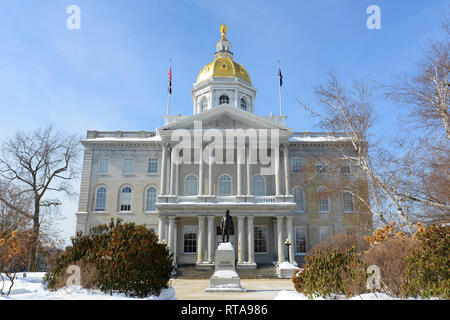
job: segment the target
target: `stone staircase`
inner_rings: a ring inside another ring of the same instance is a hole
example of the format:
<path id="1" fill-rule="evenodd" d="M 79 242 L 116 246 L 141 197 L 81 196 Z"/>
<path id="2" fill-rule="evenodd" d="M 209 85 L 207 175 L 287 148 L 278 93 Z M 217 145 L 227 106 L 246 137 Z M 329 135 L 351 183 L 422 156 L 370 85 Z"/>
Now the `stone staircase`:
<path id="1" fill-rule="evenodd" d="M 276 274 L 275 266 L 272 264 L 258 264 L 256 269 L 238 269 L 236 270 L 238 274 L 241 279 L 265 279 L 278 278 Z M 208 279 L 212 276 L 214 272 L 214 268 L 203 270 L 198 269 L 193 265 L 178 265 L 174 278 L 185 279 Z"/>

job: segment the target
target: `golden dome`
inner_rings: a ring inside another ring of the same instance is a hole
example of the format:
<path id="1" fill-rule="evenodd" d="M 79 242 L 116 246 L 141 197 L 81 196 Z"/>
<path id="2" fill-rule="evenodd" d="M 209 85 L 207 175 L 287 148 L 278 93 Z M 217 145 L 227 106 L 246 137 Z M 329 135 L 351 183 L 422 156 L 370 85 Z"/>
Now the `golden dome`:
<path id="1" fill-rule="evenodd" d="M 201 71 L 198 76 L 197 81 L 198 82 L 204 81 L 212 77 L 236 77 L 251 83 L 251 80 L 249 75 L 245 68 L 231 59 L 227 57 L 217 57 L 214 61 L 206 65 Z"/>

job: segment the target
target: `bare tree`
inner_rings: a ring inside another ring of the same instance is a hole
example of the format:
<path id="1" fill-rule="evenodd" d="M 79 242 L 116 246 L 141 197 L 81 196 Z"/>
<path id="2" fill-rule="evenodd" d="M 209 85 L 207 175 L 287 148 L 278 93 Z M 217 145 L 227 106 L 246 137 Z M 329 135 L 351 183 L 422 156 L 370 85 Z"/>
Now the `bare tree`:
<path id="1" fill-rule="evenodd" d="M 450 19 L 447 15 L 443 22 L 444 35 L 442 40 L 429 40 L 427 46 L 420 49 L 422 55 L 422 59 L 418 64 L 418 71 L 412 76 L 394 76 L 395 82 L 390 85 L 386 85 L 387 92 L 386 96 L 409 107 L 410 122 L 418 128 L 423 128 L 430 134 L 436 135 L 442 132 L 450 140 L 450 133 L 449 111 L 450 89 L 449 77 L 450 67 L 450 34 L 449 27 Z"/>
<path id="2" fill-rule="evenodd" d="M 328 82 L 315 88 L 315 94 L 322 108 L 322 112 L 316 111 L 307 104 L 300 102 L 300 106 L 319 120 L 319 127 L 325 131 L 338 132 L 342 136 L 341 143 L 335 144 L 336 156 L 331 157 L 328 161 L 337 163 L 342 162 L 350 164 L 359 170 L 359 174 L 365 177 L 368 184 L 368 193 L 366 188 L 352 188 L 350 183 L 345 188 L 370 210 L 372 214 L 377 215 L 382 223 L 387 224 L 387 202 L 394 207 L 399 218 L 408 225 L 412 225 L 412 222 L 403 206 L 395 185 L 392 180 L 392 172 L 386 164 L 391 161 L 390 154 L 383 150 L 373 140 L 371 130 L 377 119 L 372 102 L 373 96 L 373 90 L 364 82 L 355 82 L 351 90 L 347 90 L 339 81 L 335 73 L 329 73 Z"/>
<path id="3" fill-rule="evenodd" d="M 3 201 L 0 200 L 0 237 L 11 233 L 16 230 L 20 232 L 23 231 L 29 227 L 32 217 L 31 204 L 31 200 L 27 193 L 22 193 L 16 188 L 11 185 L 8 189 L 0 183 L 0 197 Z"/>
<path id="4" fill-rule="evenodd" d="M 399 172 L 403 172 L 400 185 L 400 197 L 406 202 L 415 202 L 418 206 L 417 215 L 424 221 L 436 223 L 450 223 L 450 143 L 450 132 L 449 111 L 450 89 L 449 77 L 450 67 L 450 31 L 449 27 L 450 17 L 446 16 L 443 22 L 443 38 L 438 40 L 429 40 L 426 46 L 420 49 L 422 56 L 417 69 L 413 75 L 395 76 L 393 84 L 383 86 L 387 97 L 398 103 L 407 107 L 409 117 L 405 127 L 414 131 L 413 139 L 402 139 L 398 146 L 406 154 L 399 163 Z"/>
<path id="5" fill-rule="evenodd" d="M 41 220 L 41 211 L 44 206 L 48 208 L 62 204 L 59 200 L 46 198 L 49 192 L 71 192 L 70 183 L 76 176 L 76 165 L 80 153 L 79 138 L 75 136 L 67 136 L 57 132 L 51 126 L 29 133 L 23 133 L 19 132 L 4 142 L 0 159 L 0 178 L 4 187 L 8 188 L 13 185 L 17 186 L 20 191 L 13 197 L 18 197 L 26 194 L 30 196 L 32 200 L 31 216 L 32 224 L 32 234 L 30 244 L 29 270 L 34 271 L 36 267 L 37 252 L 39 247 Z M 27 215 L 28 213 L 4 197 L 0 197 L 0 202 L 12 210 Z"/>

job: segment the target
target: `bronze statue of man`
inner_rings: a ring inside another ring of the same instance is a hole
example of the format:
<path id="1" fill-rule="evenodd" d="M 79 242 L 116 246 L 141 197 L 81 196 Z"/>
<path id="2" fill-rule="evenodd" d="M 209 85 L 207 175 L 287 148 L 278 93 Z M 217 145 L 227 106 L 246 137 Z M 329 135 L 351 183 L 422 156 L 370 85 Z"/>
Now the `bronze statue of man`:
<path id="1" fill-rule="evenodd" d="M 234 227 L 233 223 L 232 218 L 230 215 L 230 211 L 228 210 L 227 210 L 225 215 L 222 219 L 221 222 L 222 238 L 222 242 L 228 242 L 229 242 L 229 237 L 230 233 L 234 231 Z M 225 241 L 225 237 L 226 237 L 226 241 Z"/>

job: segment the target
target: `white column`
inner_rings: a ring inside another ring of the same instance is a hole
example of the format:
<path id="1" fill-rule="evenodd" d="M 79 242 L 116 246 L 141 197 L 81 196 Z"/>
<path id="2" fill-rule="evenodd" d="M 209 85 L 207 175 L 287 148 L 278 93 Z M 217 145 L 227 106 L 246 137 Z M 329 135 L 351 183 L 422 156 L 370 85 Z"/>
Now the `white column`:
<path id="1" fill-rule="evenodd" d="M 240 263 L 244 262 L 244 251 L 243 253 L 244 247 L 243 243 L 244 239 L 244 216 L 238 216 L 238 263 Z"/>
<path id="2" fill-rule="evenodd" d="M 167 146 L 164 142 L 162 145 L 162 156 L 160 174 L 161 174 L 160 193 L 161 195 L 165 195 L 166 193 L 166 177 L 167 157 Z"/>
<path id="3" fill-rule="evenodd" d="M 159 241 L 167 240 L 166 239 L 165 231 L 166 227 L 165 217 L 160 216 L 159 219 L 158 227 L 158 231 Z"/>
<path id="4" fill-rule="evenodd" d="M 171 195 L 175 195 L 176 194 L 175 189 L 176 189 L 175 186 L 177 182 L 176 171 L 177 171 L 176 168 L 177 166 L 175 158 L 176 158 L 176 145 L 173 145 L 171 155 L 171 174 L 170 193 Z"/>
<path id="5" fill-rule="evenodd" d="M 285 261 L 284 249 L 283 246 L 284 245 L 283 240 L 282 225 L 283 227 L 283 216 L 277 216 L 277 229 L 278 249 L 278 263 L 281 263 Z"/>
<path id="6" fill-rule="evenodd" d="M 293 263 L 295 260 L 294 251 L 294 247 L 293 228 L 293 217 L 291 216 L 287 216 L 287 237 L 289 240 L 291 244 L 289 247 L 289 262 Z"/>
<path id="7" fill-rule="evenodd" d="M 247 181 L 247 195 L 251 195 L 251 172 L 250 155 L 250 146 L 251 145 L 247 146 L 247 155 L 246 159 L 247 169 L 247 177 L 246 175 Z"/>
<path id="8" fill-rule="evenodd" d="M 248 238 L 248 262 L 250 263 L 254 263 L 254 220 L 254 216 L 248 216 L 247 218 Z"/>
<path id="9" fill-rule="evenodd" d="M 178 226 L 177 220 L 175 220 L 174 223 L 174 245 L 173 243 L 174 250 L 173 248 L 174 255 L 173 257 L 174 265 L 176 265 L 177 259 L 176 261 L 178 249 L 177 242 L 178 241 L 177 237 L 178 231 L 177 232 Z"/>
<path id="10" fill-rule="evenodd" d="M 277 157 L 275 157 L 275 178 L 276 196 L 277 196 L 281 195 L 280 184 L 280 165 L 279 152 Z M 276 151 L 272 149 L 272 153 Z"/>
<path id="11" fill-rule="evenodd" d="M 175 225 L 174 227 L 175 221 L 175 216 L 169 216 L 169 220 L 168 239 L 168 245 L 170 249 L 171 253 L 174 253 L 174 247 Z"/>
<path id="12" fill-rule="evenodd" d="M 277 248 L 278 246 L 277 229 L 276 218 L 274 217 L 272 218 L 273 232 L 273 247 L 274 252 L 278 250 Z"/>
<path id="13" fill-rule="evenodd" d="M 203 263 L 203 237 L 205 225 L 205 216 L 198 216 L 198 231 L 197 248 L 197 252 L 198 256 L 197 259 L 197 263 Z"/>
<path id="14" fill-rule="evenodd" d="M 171 162 L 171 158 L 169 150 L 169 145 L 167 148 L 167 159 L 165 169 L 165 194 L 170 194 L 170 180 Z"/>
<path id="15" fill-rule="evenodd" d="M 209 162 L 210 160 L 209 167 L 209 179 L 208 192 L 211 197 L 214 193 L 214 159 L 213 152 L 212 149 L 209 155 Z"/>
<path id="16" fill-rule="evenodd" d="M 215 233 L 214 226 L 214 221 L 215 217 L 213 216 L 209 216 L 207 217 L 208 221 L 208 263 L 212 263 L 214 259 L 213 260 L 214 244 L 214 237 Z"/>
<path id="17" fill-rule="evenodd" d="M 242 169 L 243 161 L 245 154 L 245 148 L 244 150 L 240 152 L 240 148 L 237 148 L 236 151 L 237 174 L 237 195 L 241 195 L 243 194 L 242 189 L 243 182 Z"/>
<path id="18" fill-rule="evenodd" d="M 204 165 L 203 156 L 204 148 L 203 143 L 202 143 L 199 150 L 199 170 L 198 189 L 198 193 L 199 195 L 203 195 L 204 194 L 203 190 L 204 178 L 203 174 L 204 170 Z"/>
<path id="19" fill-rule="evenodd" d="M 287 142 L 283 147 L 284 162 L 285 180 L 285 193 L 286 195 L 291 194 L 290 185 L 290 161 L 288 151 L 289 151 Z"/>
<path id="20" fill-rule="evenodd" d="M 179 195 L 179 189 L 178 191 L 179 185 L 179 180 L 178 182 L 179 172 L 179 164 L 177 164 L 176 166 L 175 175 L 176 173 L 175 191 L 175 195 Z"/>

